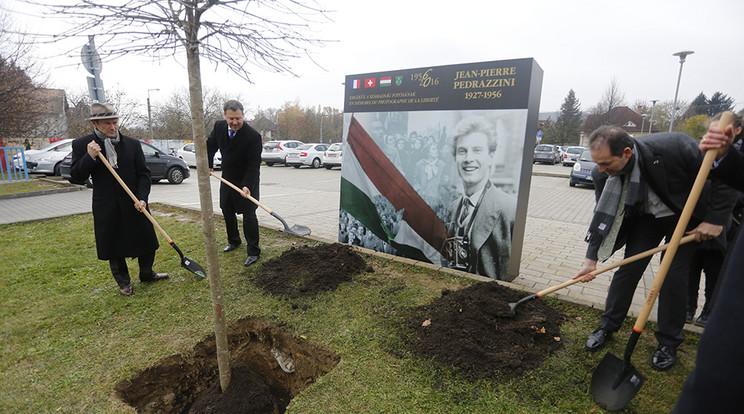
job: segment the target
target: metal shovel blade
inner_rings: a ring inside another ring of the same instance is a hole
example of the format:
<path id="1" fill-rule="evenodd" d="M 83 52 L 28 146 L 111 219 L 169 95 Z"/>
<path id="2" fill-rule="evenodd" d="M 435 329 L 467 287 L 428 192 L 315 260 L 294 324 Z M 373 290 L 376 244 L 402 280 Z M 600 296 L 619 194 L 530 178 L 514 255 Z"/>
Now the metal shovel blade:
<path id="1" fill-rule="evenodd" d="M 181 265 L 187 270 L 196 275 L 205 279 L 207 278 L 206 272 L 202 266 L 188 258 L 184 256 L 181 251 L 175 243 L 176 242 L 171 241 L 170 244 L 176 251 L 179 255 L 181 259 Z"/>
<path id="2" fill-rule="evenodd" d="M 310 228 L 300 225 L 295 224 L 290 227 L 284 219 L 276 213 L 272 211 L 270 214 L 277 219 L 283 224 L 283 232 L 300 236 L 306 236 L 311 234 Z"/>
<path id="3" fill-rule="evenodd" d="M 591 386 L 591 391 L 594 397 L 595 402 L 602 408 L 611 411 L 622 409 L 631 401 L 638 392 L 646 379 L 641 373 L 634 368 L 632 364 L 627 364 L 620 358 L 610 353 L 607 353 L 595 370 L 592 377 Z"/>

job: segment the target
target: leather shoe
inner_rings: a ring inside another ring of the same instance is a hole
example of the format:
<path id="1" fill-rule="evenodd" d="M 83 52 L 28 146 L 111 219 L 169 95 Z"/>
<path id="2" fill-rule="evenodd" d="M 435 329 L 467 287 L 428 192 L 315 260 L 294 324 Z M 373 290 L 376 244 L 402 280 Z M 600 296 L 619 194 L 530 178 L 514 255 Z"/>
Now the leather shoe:
<path id="1" fill-rule="evenodd" d="M 259 256 L 248 256 L 244 264 L 245 267 L 251 266 L 259 260 Z"/>
<path id="2" fill-rule="evenodd" d="M 239 247 L 239 243 L 238 245 L 228 244 L 223 250 L 224 253 L 227 253 L 237 249 Z"/>
<path id="3" fill-rule="evenodd" d="M 153 282 L 165 279 L 166 279 L 170 276 L 166 273 L 154 273 L 151 278 L 141 278 L 139 279 L 143 282 Z"/>
<path id="4" fill-rule="evenodd" d="M 669 369 L 675 364 L 676 360 L 676 348 L 672 346 L 660 345 L 652 356 L 651 363 L 652 368 L 660 371 L 664 371 Z"/>
<path id="5" fill-rule="evenodd" d="M 134 292 L 132 285 L 126 285 L 128 286 L 120 287 L 120 294 L 126 296 L 131 296 L 135 293 Z"/>
<path id="6" fill-rule="evenodd" d="M 602 328 L 598 328 L 588 336 L 586 343 L 586 349 L 592 351 L 598 350 L 599 349 L 606 345 L 607 341 L 611 338 L 612 334 L 609 330 Z"/>
<path id="7" fill-rule="evenodd" d="M 708 318 L 708 314 L 706 313 L 701 313 L 701 315 L 695 320 L 694 325 L 702 327 L 706 327 L 705 326 L 707 323 Z"/>
<path id="8" fill-rule="evenodd" d="M 686 318 L 685 323 L 692 323 L 694 319 L 694 316 L 695 312 L 690 310 L 689 309 L 686 313 Z"/>

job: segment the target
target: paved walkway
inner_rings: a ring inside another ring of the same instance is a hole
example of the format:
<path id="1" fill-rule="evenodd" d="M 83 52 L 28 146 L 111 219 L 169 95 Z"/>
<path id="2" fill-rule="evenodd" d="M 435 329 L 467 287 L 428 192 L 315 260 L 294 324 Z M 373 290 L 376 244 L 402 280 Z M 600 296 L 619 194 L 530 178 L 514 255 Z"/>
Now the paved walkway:
<path id="1" fill-rule="evenodd" d="M 519 289 L 534 292 L 559 284 L 571 278 L 583 262 L 586 245 L 583 239 L 593 211 L 594 193 L 590 189 L 571 189 L 567 183 L 568 167 L 535 165 L 533 173 L 519 276 L 510 285 Z M 262 167 L 261 201 L 280 213 L 289 225 L 300 224 L 309 226 L 313 232 L 311 237 L 330 242 L 337 241 L 339 197 L 338 184 L 340 171 L 296 169 L 278 167 Z M 78 191 L 13 198 L 0 198 L 0 225 L 90 212 L 91 208 L 91 190 Z M 192 177 L 180 185 L 157 184 L 153 186 L 150 201 L 190 209 L 198 210 L 200 206 L 197 189 L 196 170 L 192 170 Z M 607 272 L 590 283 L 579 283 L 551 294 L 561 299 L 603 309 L 611 272 Z M 636 291 L 630 314 L 636 316 L 640 311 L 659 265 L 658 254 L 647 269 Z M 281 228 L 281 224 L 273 217 L 258 211 L 259 225 L 275 229 Z M 214 179 L 211 185 L 213 204 L 218 214 L 218 185 Z M 623 258 L 620 250 L 600 268 Z M 687 324 L 689 331 L 701 332 L 700 328 Z M 656 305 L 649 320 L 656 321 Z M 700 296 L 700 310 L 705 296 L 701 291 Z M 288 181 L 287 174 L 296 174 Z M 442 267 L 442 271 L 455 272 Z"/>

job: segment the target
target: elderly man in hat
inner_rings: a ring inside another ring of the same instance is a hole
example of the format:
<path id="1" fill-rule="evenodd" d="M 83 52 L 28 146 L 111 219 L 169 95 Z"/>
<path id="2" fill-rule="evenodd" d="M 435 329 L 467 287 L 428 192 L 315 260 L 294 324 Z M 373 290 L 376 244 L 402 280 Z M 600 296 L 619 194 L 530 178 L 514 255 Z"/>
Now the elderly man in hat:
<path id="1" fill-rule="evenodd" d="M 94 102 L 91 106 L 91 121 L 94 133 L 73 140 L 71 175 L 73 179 L 84 181 L 90 176 L 93 183 L 93 202 L 92 206 L 97 253 L 98 259 L 109 261 L 111 271 L 122 295 L 129 296 L 134 294 L 125 257 L 138 258 L 139 268 L 139 277 L 142 282 L 151 282 L 165 279 L 169 275 L 154 272 L 152 268 L 156 251 L 159 246 L 153 226 L 142 212 L 146 209 L 151 183 L 151 174 L 146 165 L 144 154 L 139 141 L 133 138 L 120 134 L 118 128 L 118 116 L 114 108 L 110 104 Z M 116 179 L 100 160 L 99 155 L 106 158 L 139 201 L 135 203 Z"/>

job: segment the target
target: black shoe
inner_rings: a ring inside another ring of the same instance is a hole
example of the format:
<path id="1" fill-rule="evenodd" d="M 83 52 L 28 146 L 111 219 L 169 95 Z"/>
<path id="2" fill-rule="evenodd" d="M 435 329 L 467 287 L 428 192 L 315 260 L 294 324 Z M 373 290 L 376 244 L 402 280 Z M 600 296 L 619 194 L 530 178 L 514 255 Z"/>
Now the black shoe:
<path id="1" fill-rule="evenodd" d="M 685 323 L 692 323 L 694 319 L 694 316 L 695 312 L 693 311 L 688 310 L 686 314 L 686 318 Z"/>
<path id="2" fill-rule="evenodd" d="M 236 249 L 239 247 L 239 244 L 235 245 L 231 244 L 228 244 L 223 250 L 224 253 L 227 253 Z"/>
<path id="3" fill-rule="evenodd" d="M 259 260 L 259 256 L 248 256 L 244 264 L 245 267 L 251 266 Z"/>
<path id="4" fill-rule="evenodd" d="M 140 277 L 141 282 L 145 282 L 148 283 L 166 279 L 170 276 L 166 273 L 153 273 L 153 275 L 149 278 L 144 278 Z"/>
<path id="5" fill-rule="evenodd" d="M 694 325 L 702 327 L 706 327 L 705 326 L 707 323 L 708 318 L 708 314 L 704 312 L 695 320 Z"/>
<path id="6" fill-rule="evenodd" d="M 669 369 L 675 364 L 676 360 L 676 348 L 671 346 L 660 345 L 655 352 L 652 357 L 651 361 L 651 365 L 655 370 L 664 371 Z"/>
<path id="7" fill-rule="evenodd" d="M 133 287 L 130 285 L 126 285 L 128 286 L 120 287 L 120 294 L 126 296 L 132 296 L 134 293 Z"/>
<path id="8" fill-rule="evenodd" d="M 586 349 L 592 351 L 598 350 L 599 349 L 606 345 L 607 341 L 611 338 L 612 334 L 613 333 L 603 328 L 598 328 L 592 333 L 588 337 L 586 343 Z"/>

